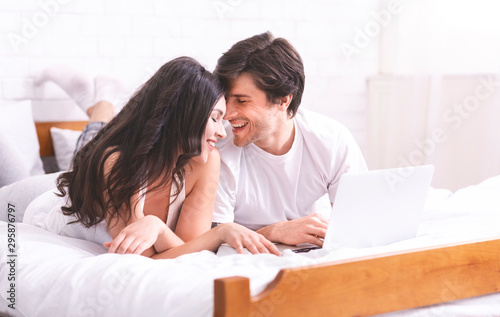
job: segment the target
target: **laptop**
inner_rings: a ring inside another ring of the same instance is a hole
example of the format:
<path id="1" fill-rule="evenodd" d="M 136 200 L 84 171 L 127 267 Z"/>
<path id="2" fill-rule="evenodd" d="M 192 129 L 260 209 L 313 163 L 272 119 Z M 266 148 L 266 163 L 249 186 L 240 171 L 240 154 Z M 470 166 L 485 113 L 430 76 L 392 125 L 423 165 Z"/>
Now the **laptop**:
<path id="1" fill-rule="evenodd" d="M 340 247 L 363 248 L 386 245 L 415 237 L 423 214 L 424 207 L 435 166 L 429 165 L 348 173 L 342 175 L 338 185 L 337 191 L 322 249 L 332 250 Z M 319 247 L 290 246 L 278 244 L 278 249 L 282 252 L 288 248 L 295 252 L 305 252 Z M 218 250 L 218 255 L 231 254 L 231 248 L 235 252 L 230 246 L 224 245 Z"/>

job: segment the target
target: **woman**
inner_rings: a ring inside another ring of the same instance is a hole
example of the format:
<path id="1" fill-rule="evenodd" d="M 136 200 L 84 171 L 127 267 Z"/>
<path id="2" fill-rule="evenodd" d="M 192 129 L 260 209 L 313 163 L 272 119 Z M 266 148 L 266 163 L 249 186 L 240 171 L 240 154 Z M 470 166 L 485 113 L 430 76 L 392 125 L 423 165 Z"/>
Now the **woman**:
<path id="1" fill-rule="evenodd" d="M 120 112 L 107 124 L 74 157 L 72 170 L 60 175 L 57 184 L 59 196 L 67 198 L 66 206 L 61 207 L 63 214 L 73 220 L 67 225 L 79 225 L 80 230 L 107 230 L 109 252 L 141 254 L 153 258 L 171 258 L 182 254 L 204 250 L 216 250 L 220 244 L 226 242 L 242 253 L 245 246 L 252 253 L 279 253 L 275 246 L 260 235 L 237 224 L 223 224 L 210 229 L 219 171 L 219 155 L 215 147 L 216 140 L 226 137 L 222 121 L 225 111 L 225 101 L 222 97 L 222 90 L 216 77 L 191 58 L 181 57 L 164 64 L 158 71 L 130 100 Z M 105 242 L 96 238 L 96 242 Z"/>

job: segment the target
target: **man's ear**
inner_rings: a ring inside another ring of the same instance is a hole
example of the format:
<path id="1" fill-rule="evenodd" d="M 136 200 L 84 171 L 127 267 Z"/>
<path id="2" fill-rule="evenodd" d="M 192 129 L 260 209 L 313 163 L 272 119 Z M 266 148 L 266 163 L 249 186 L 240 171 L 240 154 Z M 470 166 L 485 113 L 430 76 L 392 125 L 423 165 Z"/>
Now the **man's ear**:
<path id="1" fill-rule="evenodd" d="M 293 98 L 293 96 L 291 93 L 290 95 L 283 97 L 282 96 L 279 100 L 279 107 L 281 111 L 287 111 L 287 109 L 291 102 Z"/>

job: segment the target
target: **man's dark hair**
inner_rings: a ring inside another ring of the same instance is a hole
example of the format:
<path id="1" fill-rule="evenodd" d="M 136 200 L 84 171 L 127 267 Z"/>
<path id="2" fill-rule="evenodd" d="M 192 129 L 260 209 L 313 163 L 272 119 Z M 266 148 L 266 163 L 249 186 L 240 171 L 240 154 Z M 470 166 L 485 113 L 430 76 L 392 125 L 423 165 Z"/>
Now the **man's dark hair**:
<path id="1" fill-rule="evenodd" d="M 228 91 L 233 80 L 237 78 L 241 73 L 246 72 L 251 75 L 257 87 L 265 92 L 269 101 L 276 104 L 281 98 L 292 94 L 293 98 L 288 108 L 288 114 L 290 118 L 294 117 L 300 104 L 305 84 L 305 79 L 303 63 L 301 57 L 292 45 L 286 40 L 282 38 L 275 38 L 269 31 L 246 39 L 238 42 L 219 58 L 214 74 L 220 77 L 226 92 Z"/>

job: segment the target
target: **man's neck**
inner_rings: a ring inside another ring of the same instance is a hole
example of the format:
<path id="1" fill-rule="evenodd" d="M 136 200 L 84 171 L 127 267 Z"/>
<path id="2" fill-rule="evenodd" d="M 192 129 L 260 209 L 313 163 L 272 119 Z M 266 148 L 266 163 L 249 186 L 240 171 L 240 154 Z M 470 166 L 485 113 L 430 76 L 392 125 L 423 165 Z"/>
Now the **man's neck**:
<path id="1" fill-rule="evenodd" d="M 258 141 L 254 143 L 263 150 L 271 154 L 276 155 L 283 155 L 287 153 L 291 148 L 293 144 L 295 135 L 295 125 L 293 119 L 286 119 L 281 125 L 277 126 L 275 132 L 270 135 L 266 138 Z"/>

